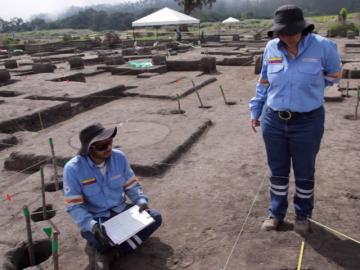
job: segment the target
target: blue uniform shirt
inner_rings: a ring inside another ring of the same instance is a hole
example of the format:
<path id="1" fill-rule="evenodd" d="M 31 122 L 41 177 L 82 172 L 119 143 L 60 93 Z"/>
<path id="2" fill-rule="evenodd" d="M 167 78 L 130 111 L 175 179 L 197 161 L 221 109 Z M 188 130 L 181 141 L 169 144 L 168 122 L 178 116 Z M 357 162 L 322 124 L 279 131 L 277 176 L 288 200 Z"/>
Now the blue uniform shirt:
<path id="1" fill-rule="evenodd" d="M 332 85 L 332 82 L 326 80 L 325 75 L 337 73 L 341 70 L 341 63 L 336 44 L 332 41 L 328 39 L 315 34 L 310 33 L 302 38 L 298 46 L 298 53 L 295 59 L 290 57 L 283 44 L 278 38 L 272 40 L 267 43 L 264 53 L 261 75 L 261 79 L 268 80 L 270 85 L 257 83 L 256 90 L 256 96 L 250 100 L 249 105 L 252 119 L 259 119 L 264 104 L 276 111 L 308 112 L 320 107 L 323 103 L 325 86 Z"/>
<path id="2" fill-rule="evenodd" d="M 112 156 L 106 160 L 107 171 L 104 177 L 100 170 L 92 161 L 89 157 L 80 155 L 76 156 L 69 161 L 64 168 L 64 190 L 65 202 L 67 206 L 67 211 L 78 225 L 81 231 L 90 231 L 97 217 L 110 217 L 110 210 L 119 213 L 125 209 L 126 205 L 126 199 L 125 195 L 135 204 L 147 203 L 148 200 L 142 191 L 142 189 L 129 165 L 125 155 L 119 150 L 112 150 Z"/>

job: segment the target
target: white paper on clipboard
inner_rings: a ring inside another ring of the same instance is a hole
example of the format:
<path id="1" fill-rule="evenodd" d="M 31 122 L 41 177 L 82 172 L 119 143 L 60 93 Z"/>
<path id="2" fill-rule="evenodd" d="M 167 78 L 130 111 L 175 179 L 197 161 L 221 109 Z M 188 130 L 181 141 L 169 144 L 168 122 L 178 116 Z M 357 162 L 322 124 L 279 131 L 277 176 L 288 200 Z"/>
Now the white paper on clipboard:
<path id="1" fill-rule="evenodd" d="M 106 228 L 106 233 L 111 240 L 112 240 L 114 244 L 118 245 L 122 243 L 155 221 L 149 214 L 147 211 L 139 212 L 139 208 L 136 204 L 134 206 L 123 212 L 113 217 L 102 224 Z"/>

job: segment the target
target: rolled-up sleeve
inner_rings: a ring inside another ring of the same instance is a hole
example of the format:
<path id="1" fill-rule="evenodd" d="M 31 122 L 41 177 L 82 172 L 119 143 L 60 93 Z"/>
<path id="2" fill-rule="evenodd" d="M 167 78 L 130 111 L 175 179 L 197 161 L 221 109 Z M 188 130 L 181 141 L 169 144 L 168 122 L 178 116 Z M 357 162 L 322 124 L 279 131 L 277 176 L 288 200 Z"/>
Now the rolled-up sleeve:
<path id="1" fill-rule="evenodd" d="M 261 75 L 256 85 L 256 92 L 255 97 L 251 98 L 249 102 L 249 106 L 251 117 L 251 119 L 257 119 L 260 117 L 263 107 L 264 103 L 266 102 L 267 96 L 267 92 L 269 85 L 268 83 L 264 83 L 264 81 L 267 81 L 267 59 L 266 61 L 267 50 L 265 49 L 263 57 L 262 69 L 261 70 Z"/>

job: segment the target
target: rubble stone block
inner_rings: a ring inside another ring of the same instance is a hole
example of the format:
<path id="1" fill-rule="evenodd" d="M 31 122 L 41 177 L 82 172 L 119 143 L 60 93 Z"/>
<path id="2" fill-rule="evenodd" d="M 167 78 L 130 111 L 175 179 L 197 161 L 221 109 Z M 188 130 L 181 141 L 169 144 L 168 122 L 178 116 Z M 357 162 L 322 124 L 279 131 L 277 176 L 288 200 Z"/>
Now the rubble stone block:
<path id="1" fill-rule="evenodd" d="M 200 61 L 200 68 L 203 72 L 208 74 L 216 72 L 216 58 L 214 57 L 202 57 Z"/>

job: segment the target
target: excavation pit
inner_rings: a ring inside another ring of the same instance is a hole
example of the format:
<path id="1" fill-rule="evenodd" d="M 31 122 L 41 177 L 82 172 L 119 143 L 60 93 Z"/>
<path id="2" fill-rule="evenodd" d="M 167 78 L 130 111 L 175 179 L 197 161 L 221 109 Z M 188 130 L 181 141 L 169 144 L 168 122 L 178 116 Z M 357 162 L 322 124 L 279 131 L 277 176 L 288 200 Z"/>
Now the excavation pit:
<path id="1" fill-rule="evenodd" d="M 5 91 L 0 90 L 0 97 L 15 97 L 20 95 L 23 94 L 15 91 L 9 91 L 3 90 Z"/>
<path id="2" fill-rule="evenodd" d="M 224 103 L 227 105 L 230 106 L 236 105 L 238 103 L 234 101 L 228 101 Z"/>
<path id="3" fill-rule="evenodd" d="M 143 83 L 139 83 L 137 88 L 132 89 L 125 92 L 125 94 L 135 94 L 141 97 L 163 99 L 177 100 L 178 98 L 182 98 L 191 94 L 195 91 L 195 87 L 198 90 L 216 81 L 216 77 L 206 75 L 198 76 L 202 73 L 198 72 L 168 72 L 168 73 L 156 76 L 156 77 L 146 79 Z M 194 88 L 193 81 L 195 85 Z"/>
<path id="4" fill-rule="evenodd" d="M 174 109 L 168 102 L 143 99 L 140 108 L 136 97 L 120 99 L 98 107 L 86 112 L 86 115 L 79 114 L 66 123 L 34 138 L 31 142 L 26 143 L 21 150 L 11 153 L 5 162 L 5 168 L 11 170 L 21 170 L 33 165 L 34 172 L 38 167 L 36 163 L 46 159 L 48 164 L 51 159 L 49 148 L 46 143 L 49 137 L 53 138 L 56 156 L 57 160 L 68 160 L 75 156 L 80 147 L 79 136 L 80 130 L 84 124 L 84 116 L 92 122 L 100 122 L 106 127 L 118 126 L 118 133 L 114 140 L 114 146 L 118 145 L 127 156 L 132 167 L 137 175 L 144 176 L 158 175 L 164 172 L 192 146 L 211 125 L 211 121 L 205 118 L 191 117 L 185 117 L 181 114 L 172 114 L 159 117 L 158 112 L 160 108 L 170 111 Z"/>
<path id="5" fill-rule="evenodd" d="M 344 119 L 349 120 L 356 121 L 354 120 L 359 120 L 360 118 L 360 116 L 355 117 L 355 115 L 346 115 L 345 114 Z"/>
<path id="6" fill-rule="evenodd" d="M 59 101 L 37 100 L 22 99 L 15 97 L 6 98 L 5 102 L 1 104 L 0 109 L 2 116 L 0 120 L 0 132 L 7 133 L 12 133 L 18 131 L 37 131 L 44 128 L 69 118 L 71 117 L 71 105 L 69 102 Z"/>
<path id="7" fill-rule="evenodd" d="M 7 252 L 5 256 L 6 257 L 5 262 L 2 269 L 7 270 L 21 270 L 30 267 L 30 262 L 28 250 L 28 243 L 24 242 L 21 245 Z M 47 239 L 35 241 L 33 243 L 35 261 L 35 265 L 39 265 L 48 259 L 52 254 L 51 245 L 51 241 Z"/>
<path id="8" fill-rule="evenodd" d="M 43 207 L 40 207 L 36 209 L 32 212 L 30 217 L 33 222 L 38 222 L 51 219 L 52 218 L 56 215 L 56 211 L 51 204 L 47 204 L 45 207 L 45 217 L 44 219 L 43 211 Z"/>

